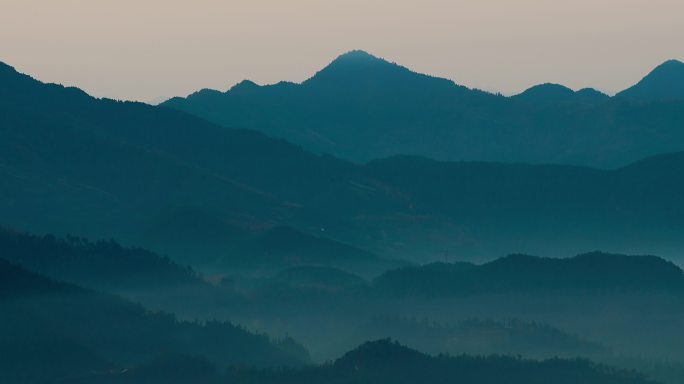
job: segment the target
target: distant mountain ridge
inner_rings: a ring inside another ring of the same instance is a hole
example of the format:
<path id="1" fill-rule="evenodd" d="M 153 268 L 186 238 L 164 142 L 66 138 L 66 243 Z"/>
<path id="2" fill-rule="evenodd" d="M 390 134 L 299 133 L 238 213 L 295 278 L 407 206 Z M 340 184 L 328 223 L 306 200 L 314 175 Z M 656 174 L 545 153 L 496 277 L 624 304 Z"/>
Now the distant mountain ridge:
<path id="1" fill-rule="evenodd" d="M 454 268 L 448 264 L 437 264 L 418 267 L 408 267 L 387 272 L 373 281 L 376 288 L 391 295 L 443 296 L 494 293 L 537 292 L 551 293 L 556 291 L 565 292 L 624 292 L 670 291 L 684 294 L 684 272 L 677 266 L 660 258 L 652 256 L 630 256 L 593 252 L 565 259 L 540 258 L 527 255 L 510 255 L 485 264 Z"/>
<path id="2" fill-rule="evenodd" d="M 250 82 L 242 82 L 226 92 L 204 90 L 184 98 L 173 98 L 160 105 L 191 113 L 227 127 L 258 130 L 271 136 L 285 139 L 315 153 L 330 154 L 351 161 L 362 162 L 394 155 L 417 155 L 442 160 L 495 161 L 537 163 L 555 163 L 609 167 L 621 166 L 647 156 L 682 150 L 682 132 L 678 128 L 684 119 L 684 88 L 679 61 L 666 62 L 634 88 L 647 90 L 643 97 L 632 97 L 633 91 L 626 91 L 612 98 L 592 88 L 575 91 L 558 84 L 544 84 L 532 87 L 519 95 L 504 97 L 465 87 L 448 80 L 420 74 L 362 51 L 353 51 L 342 55 L 301 84 L 288 83 L 260 86 Z"/>
<path id="3" fill-rule="evenodd" d="M 635 85 L 617 94 L 616 97 L 644 102 L 653 101 L 667 101 L 680 100 L 684 99 L 684 63 L 677 60 L 669 60 L 657 67 L 639 82 Z"/>
<path id="4" fill-rule="evenodd" d="M 607 101 L 610 97 L 603 93 L 592 88 L 586 88 L 576 91 L 561 85 L 557 84 L 546 83 L 532 87 L 519 94 L 512 97 L 514 99 L 523 101 L 529 103 L 551 104 L 559 102 L 564 103 L 598 103 Z"/>

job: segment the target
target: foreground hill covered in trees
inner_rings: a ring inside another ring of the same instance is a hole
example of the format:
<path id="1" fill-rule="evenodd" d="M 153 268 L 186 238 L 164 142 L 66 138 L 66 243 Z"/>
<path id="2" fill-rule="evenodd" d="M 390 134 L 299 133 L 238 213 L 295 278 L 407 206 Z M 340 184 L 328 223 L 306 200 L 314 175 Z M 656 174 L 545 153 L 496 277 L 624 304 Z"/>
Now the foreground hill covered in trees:
<path id="1" fill-rule="evenodd" d="M 459 356 L 453 357 L 443 355 L 435 357 L 410 349 L 388 340 L 381 340 L 363 344 L 331 363 L 302 369 L 265 371 L 237 369 L 223 374 L 216 371 L 211 365 L 203 361 L 186 357 L 158 361 L 123 372 L 88 376 L 72 383 L 165 383 L 170 384 L 187 382 L 183 377 L 193 371 L 193 382 L 199 384 L 237 383 L 254 384 L 310 384 L 359 384 L 382 383 L 411 384 L 418 383 L 437 384 L 446 383 L 481 384 L 546 384 L 551 382 L 562 384 L 656 384 L 634 372 L 618 370 L 583 360 L 569 360 L 553 359 L 540 362 L 500 356 L 482 357 Z"/>

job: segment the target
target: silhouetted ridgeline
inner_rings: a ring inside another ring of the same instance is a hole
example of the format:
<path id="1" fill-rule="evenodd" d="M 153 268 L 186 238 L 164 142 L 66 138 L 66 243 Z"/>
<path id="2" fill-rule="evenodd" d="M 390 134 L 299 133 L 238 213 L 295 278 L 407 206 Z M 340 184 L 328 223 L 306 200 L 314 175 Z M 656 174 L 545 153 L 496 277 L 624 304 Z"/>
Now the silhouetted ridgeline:
<path id="1" fill-rule="evenodd" d="M 607 348 L 547 325 L 523 321 L 515 319 L 502 321 L 475 319 L 464 320 L 450 324 L 443 324 L 425 319 L 420 320 L 398 317 L 379 316 L 364 324 L 355 331 L 349 342 L 356 346 L 366 340 L 374 340 L 384 338 L 392 338 L 420 351 L 433 354 L 447 354 L 456 355 L 467 354 L 481 356 L 496 354 L 542 359 L 552 357 L 563 357 L 574 358 L 579 356 L 597 358 L 610 356 L 611 351 Z"/>
<path id="2" fill-rule="evenodd" d="M 272 341 L 266 336 L 252 334 L 229 323 L 220 322 L 190 323 L 177 321 L 173 315 L 148 312 L 141 307 L 116 297 L 44 278 L 6 261 L 0 259 L 0 356 L 0 382 L 55 383 L 83 376 L 93 371 L 118 369 L 166 354 L 186 353 L 203 356 L 218 365 L 239 364 L 262 366 L 302 365 L 307 361 L 306 350 L 290 340 Z"/>
<path id="3" fill-rule="evenodd" d="M 360 280 L 336 271 L 305 270 L 286 271 L 272 278 L 250 283 L 236 280 L 238 294 L 235 302 L 225 301 L 227 311 L 243 324 L 254 324 L 271 333 L 284 331 L 306 344 L 316 356 L 332 357 L 365 339 L 363 329 L 370 319 L 377 317 L 422 318 L 455 326 L 441 328 L 382 325 L 376 328 L 378 333 L 368 332 L 369 337 L 392 337 L 422 349 L 431 346 L 430 352 L 451 351 L 500 353 L 504 351 L 542 357 L 583 355 L 609 357 L 624 355 L 680 362 L 684 341 L 680 321 L 684 313 L 684 275 L 679 267 L 661 258 L 650 256 L 629 256 L 594 252 L 565 259 L 558 259 L 518 255 L 507 256 L 484 264 L 458 263 L 440 263 L 389 270 L 366 285 L 351 283 Z M 473 318 L 498 320 L 516 318 L 528 323 L 544 324 L 606 347 L 615 353 L 602 353 L 577 340 L 547 330 L 503 325 L 460 326 L 461 322 Z M 445 342 L 438 346 L 428 340 L 437 340 Z M 311 327 L 310 320 L 315 319 L 316 327 Z"/>
<path id="4" fill-rule="evenodd" d="M 307 313 L 321 310 L 313 304 L 318 301 L 329 304 L 331 310 L 353 314 L 360 310 L 391 308 L 386 301 L 402 304 L 401 299 L 416 298 L 428 305 L 433 298 L 437 304 L 443 299 L 474 299 L 470 304 L 477 305 L 477 297 L 511 298 L 509 304 L 517 300 L 533 299 L 548 300 L 575 299 L 585 297 L 584 304 L 625 298 L 612 303 L 618 305 L 626 300 L 636 302 L 648 297 L 668 298 L 665 302 L 652 302 L 655 307 L 679 303 L 674 309 L 681 310 L 684 296 L 684 272 L 675 264 L 655 256 L 632 256 L 592 252 L 569 258 L 548 258 L 517 254 L 504 257 L 480 265 L 469 263 L 436 263 L 390 269 L 369 282 L 358 276 L 333 268 L 306 266 L 286 269 L 266 278 L 242 279 L 238 276 L 228 277 L 220 284 L 221 288 L 245 296 L 252 305 L 265 311 L 289 308 L 294 312 Z M 543 311 L 551 308 L 543 306 L 537 309 Z M 539 305 L 532 300 L 531 305 Z M 244 308 L 234 308 L 240 312 Z"/>
<path id="5" fill-rule="evenodd" d="M 184 98 L 173 98 L 161 105 L 192 113 L 227 127 L 252 129 L 290 141 L 316 153 L 328 153 L 347 160 L 364 161 L 397 155 L 419 155 L 441 160 L 491 161 L 574 164 L 607 167 L 621 166 L 649 155 L 684 150 L 682 127 L 684 120 L 684 63 L 670 61 L 658 67 L 637 85 L 611 98 L 593 89 L 572 90 L 557 84 L 542 84 L 510 98 L 465 88 L 451 81 L 420 74 L 360 51 L 354 51 L 340 56 L 329 65 L 301 84 L 285 83 L 263 86 L 246 81 L 225 92 L 203 90 Z"/>
<path id="6" fill-rule="evenodd" d="M 467 357 L 429 356 L 387 340 L 381 340 L 364 344 L 331 363 L 320 366 L 301 369 L 278 371 L 234 370 L 222 375 L 205 362 L 190 358 L 176 358 L 145 365 L 123 373 L 114 373 L 107 375 L 91 375 L 76 383 L 184 383 L 183 375 L 187 372 L 205 372 L 193 376 L 193 382 L 198 384 L 237 382 L 247 384 L 295 384 L 361 384 L 380 383 L 411 384 L 420 383 L 433 384 L 452 383 L 475 384 L 547 384 L 552 382 L 562 384 L 650 384 L 655 383 L 632 372 L 619 370 L 595 364 L 585 360 L 562 360 L 556 359 L 539 362 L 506 357 Z"/>
<path id="7" fill-rule="evenodd" d="M 601 292 L 672 292 L 684 295 L 684 274 L 680 268 L 670 262 L 654 256 L 628 256 L 593 252 L 566 259 L 543 258 L 524 255 L 512 255 L 481 265 L 459 264 L 434 264 L 418 267 L 410 267 L 389 271 L 377 278 L 374 282 L 375 288 L 390 295 L 409 296 L 441 296 L 498 293 L 534 292 L 542 294 L 551 294 L 555 291 L 596 293 Z"/>
<path id="8" fill-rule="evenodd" d="M 556 103 L 575 103 L 592 104 L 606 102 L 610 97 L 594 89 L 588 88 L 576 91 L 561 85 L 557 84 L 546 83 L 529 88 L 522 93 L 513 97 L 513 99 L 528 103 L 552 105 Z"/>
<path id="9" fill-rule="evenodd" d="M 669 60 L 659 66 L 645 77 L 637 84 L 617 94 L 616 97 L 643 102 L 656 101 L 684 100 L 684 63 L 676 60 Z"/>
<path id="10" fill-rule="evenodd" d="M 182 267 L 165 258 L 140 248 L 125 248 L 113 241 L 90 242 L 85 239 L 71 236 L 63 239 L 59 239 L 51 235 L 40 237 L 0 228 L 0 258 L 13 262 L 35 272 L 57 279 L 72 282 L 77 284 L 109 291 L 118 290 L 162 289 L 177 286 L 200 287 L 206 284 L 188 267 Z"/>
<path id="11" fill-rule="evenodd" d="M 567 309 L 564 305 L 590 308 L 610 305 L 615 313 L 629 312 L 647 303 L 653 308 L 653 315 L 674 315 L 684 311 L 684 274 L 680 268 L 670 262 L 655 256 L 631 256 L 593 252 L 566 259 L 548 258 L 523 255 L 512 255 L 479 265 L 468 263 L 437 263 L 392 269 L 375 278 L 369 283 L 357 276 L 336 269 L 316 267 L 304 267 L 287 269 L 271 277 L 251 280 L 227 279 L 222 284 L 222 288 L 247 299 L 231 304 L 233 314 L 269 314 L 276 317 L 280 314 L 335 314 L 343 318 L 395 312 L 408 316 L 418 316 L 420 311 L 435 312 L 443 318 L 449 318 L 445 312 L 457 317 L 480 313 L 484 316 L 512 316 L 539 313 L 558 315 Z M 632 318 L 624 317 L 625 321 L 630 322 Z"/>
<path id="12" fill-rule="evenodd" d="M 17 265 L 0 258 L 0 297 L 6 300 L 18 297 L 29 297 L 33 295 L 51 294 L 52 293 L 56 295 L 63 294 L 82 293 L 82 289 L 70 284 L 55 281 L 29 272 Z"/>

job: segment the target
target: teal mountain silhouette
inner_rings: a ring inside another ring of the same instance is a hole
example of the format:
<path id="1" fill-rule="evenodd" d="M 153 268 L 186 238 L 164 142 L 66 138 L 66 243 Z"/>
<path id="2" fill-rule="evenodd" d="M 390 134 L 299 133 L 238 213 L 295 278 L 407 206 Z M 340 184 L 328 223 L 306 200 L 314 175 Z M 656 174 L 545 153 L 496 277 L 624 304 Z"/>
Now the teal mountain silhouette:
<path id="1" fill-rule="evenodd" d="M 684 63 L 677 60 L 669 60 L 656 68 L 645 77 L 637 84 L 617 94 L 616 97 L 626 99 L 644 102 L 684 100 Z"/>
<path id="2" fill-rule="evenodd" d="M 635 87 L 633 92 L 650 96 L 643 98 L 630 96 L 631 89 L 612 98 L 592 88 L 575 91 L 558 84 L 541 84 L 509 98 L 461 86 L 450 80 L 420 74 L 362 51 L 353 51 L 342 55 L 302 84 L 288 83 L 261 86 L 245 81 L 225 92 L 204 90 L 184 98 L 176 97 L 160 105 L 191 113 L 227 127 L 255 130 L 289 141 L 315 153 L 333 155 L 343 159 L 360 162 L 396 155 L 418 155 L 440 160 L 451 160 L 554 163 L 608 167 L 622 166 L 650 155 L 684 150 L 682 132 L 677 128 L 684 118 L 681 64 L 675 61 L 665 63 Z"/>
<path id="3" fill-rule="evenodd" d="M 576 91 L 562 85 L 548 83 L 532 87 L 512 98 L 529 103 L 548 104 L 569 102 L 582 103 L 600 103 L 608 100 L 609 96 L 591 88 L 586 88 Z"/>

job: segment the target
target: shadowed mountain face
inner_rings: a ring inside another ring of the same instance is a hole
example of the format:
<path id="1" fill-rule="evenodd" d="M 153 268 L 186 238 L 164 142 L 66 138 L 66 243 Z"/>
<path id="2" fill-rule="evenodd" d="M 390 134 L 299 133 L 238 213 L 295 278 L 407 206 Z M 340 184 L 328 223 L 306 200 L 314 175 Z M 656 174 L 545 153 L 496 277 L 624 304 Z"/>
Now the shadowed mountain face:
<path id="1" fill-rule="evenodd" d="M 0 108 L 3 118 L 0 130 L 0 160 L 2 220 L 14 227 L 39 232 L 76 233 L 94 238 L 112 237 L 129 241 L 141 238 L 156 227 L 156 221 L 168 211 L 183 212 L 186 206 L 191 211 L 207 212 L 219 218 L 218 222 L 245 228 L 274 226 L 279 219 L 300 210 L 301 204 L 331 190 L 338 177 L 353 168 L 335 159 L 314 156 L 283 142 L 272 140 L 252 132 L 227 130 L 185 114 L 135 103 L 123 103 L 110 100 L 96 100 L 77 90 L 44 84 L 5 68 L 0 75 Z"/>
<path id="2" fill-rule="evenodd" d="M 672 61 L 658 68 L 638 85 L 613 99 L 593 89 L 572 90 L 558 84 L 543 84 L 531 88 L 519 95 L 509 98 L 469 89 L 447 80 L 419 74 L 360 51 L 353 51 L 339 57 L 328 66 L 301 84 L 285 83 L 263 86 L 252 83 L 242 83 L 226 92 L 204 90 L 184 98 L 174 98 L 161 105 L 192 113 L 228 127 L 254 129 L 275 137 L 283 138 L 313 152 L 332 154 L 344 159 L 361 162 L 394 155 L 419 155 L 441 160 L 497 161 L 541 163 L 560 163 L 606 167 L 620 166 L 650 155 L 683 150 L 681 125 L 684 121 L 684 104 L 681 63 Z M 651 102 L 634 106 L 629 99 Z"/>
<path id="3" fill-rule="evenodd" d="M 682 154 L 655 157 L 612 172 L 579 167 L 488 163 L 447 163 L 412 157 L 397 157 L 358 166 L 326 156 L 315 156 L 283 141 L 274 140 L 253 131 L 227 129 L 177 111 L 142 104 L 93 99 L 79 90 L 41 83 L 5 67 L 2 72 L 0 107 L 3 118 L 0 127 L 0 214 L 3 224 L 36 233 L 77 234 L 91 238 L 114 238 L 126 244 L 149 246 L 185 263 L 214 266 L 239 265 L 242 261 L 284 267 L 313 263 L 342 268 L 345 261 L 366 259 L 371 264 L 387 258 L 431 260 L 455 257 L 462 259 L 490 258 L 513 251 L 543 254 L 566 254 L 585 249 L 607 249 L 628 253 L 653 253 L 676 257 L 684 247 L 682 233 L 684 226 L 684 186 L 679 171 L 684 165 Z M 652 112 L 668 123 L 680 111 L 675 104 L 614 105 L 626 119 L 652 119 Z M 447 91 L 470 96 L 471 92 L 362 55 L 361 59 L 416 77 L 416 81 L 436 82 Z M 474 102 L 495 96 L 477 93 Z M 294 228 L 269 238 L 279 228 Z M 319 247 L 327 249 L 322 263 Z M 678 141 L 663 135 L 672 146 Z M 375 105 L 359 98 L 356 103 Z M 612 156 L 608 147 L 602 153 Z M 331 254 L 337 261 L 328 263 Z"/>
<path id="4" fill-rule="evenodd" d="M 215 305 L 216 293 L 211 285 L 203 280 L 202 276 L 190 268 L 176 264 L 168 258 L 140 248 L 125 248 L 113 240 L 92 242 L 86 239 L 71 236 L 61 239 L 51 235 L 39 237 L 0 228 L 0 258 L 16 264 L 47 277 L 90 288 L 120 295 L 142 304 L 151 309 L 172 310 L 177 313 L 194 313 Z"/>
<path id="5" fill-rule="evenodd" d="M 660 65 L 635 85 L 617 94 L 616 97 L 626 99 L 643 102 L 680 100 L 684 100 L 684 63 L 676 60 L 670 60 Z"/>

